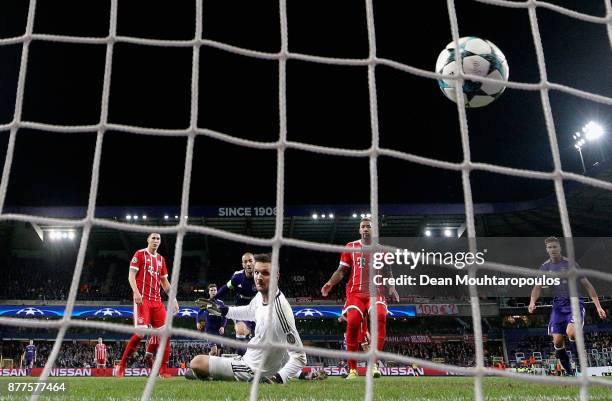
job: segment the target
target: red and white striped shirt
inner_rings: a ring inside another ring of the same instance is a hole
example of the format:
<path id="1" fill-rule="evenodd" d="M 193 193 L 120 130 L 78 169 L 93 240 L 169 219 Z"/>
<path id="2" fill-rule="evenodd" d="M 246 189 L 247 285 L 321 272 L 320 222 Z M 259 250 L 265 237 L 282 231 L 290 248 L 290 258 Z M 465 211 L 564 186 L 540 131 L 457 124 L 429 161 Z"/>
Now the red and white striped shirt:
<path id="1" fill-rule="evenodd" d="M 345 273 L 351 271 L 346 289 L 346 294 L 358 294 L 369 295 L 369 267 L 371 263 L 372 256 L 371 253 L 353 252 L 346 251 L 342 253 L 340 260 L 340 265 L 343 269 Z M 361 249 L 362 245 L 361 240 L 357 240 L 346 244 L 346 248 Z M 381 295 L 384 294 L 384 286 L 380 285 L 377 289 L 377 295 Z"/>
<path id="2" fill-rule="evenodd" d="M 161 301 L 160 290 L 160 280 L 168 275 L 166 264 L 164 257 L 157 253 L 152 255 L 146 248 L 137 251 L 132 258 L 130 265 L 130 269 L 134 269 L 137 271 L 136 278 L 137 286 L 144 300 L 153 301 Z"/>
<path id="3" fill-rule="evenodd" d="M 106 354 L 107 348 L 106 350 L 106 345 L 102 343 L 103 344 L 98 343 L 95 347 L 95 356 L 97 361 L 102 360 L 106 361 Z"/>

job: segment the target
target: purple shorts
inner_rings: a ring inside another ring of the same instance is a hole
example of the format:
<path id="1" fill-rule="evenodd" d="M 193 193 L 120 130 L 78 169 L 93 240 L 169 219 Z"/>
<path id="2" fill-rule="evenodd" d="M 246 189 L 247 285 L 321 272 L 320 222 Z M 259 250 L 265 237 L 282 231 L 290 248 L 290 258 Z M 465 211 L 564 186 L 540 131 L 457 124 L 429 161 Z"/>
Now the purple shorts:
<path id="1" fill-rule="evenodd" d="M 575 320 L 571 310 L 571 305 L 565 305 L 561 306 L 553 306 L 548 327 L 548 335 L 556 334 L 560 334 L 564 335 L 568 324 L 574 324 Z M 580 306 L 580 310 L 582 325 L 584 325 L 585 307 L 581 302 Z"/>

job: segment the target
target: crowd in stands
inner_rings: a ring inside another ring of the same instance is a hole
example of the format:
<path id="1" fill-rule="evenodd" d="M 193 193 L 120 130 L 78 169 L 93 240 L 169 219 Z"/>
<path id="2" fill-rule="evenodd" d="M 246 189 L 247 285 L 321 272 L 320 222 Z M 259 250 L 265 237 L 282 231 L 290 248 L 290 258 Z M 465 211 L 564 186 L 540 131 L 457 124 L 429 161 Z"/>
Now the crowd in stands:
<path id="1" fill-rule="evenodd" d="M 600 366 L 612 364 L 612 333 L 608 332 L 584 332 L 585 348 L 590 366 Z M 529 358 L 535 353 L 541 353 L 542 360 L 546 360 L 550 358 L 554 358 L 555 353 L 550 336 L 540 335 L 538 336 L 527 336 L 523 337 L 518 341 L 508 343 L 510 359 L 516 359 L 518 355 L 523 355 L 524 358 Z M 575 361 L 578 358 L 575 343 L 566 342 L 566 346 Z"/>
<path id="2" fill-rule="evenodd" d="M 78 368 L 95 367 L 94 354 L 94 342 L 65 341 L 61 347 L 54 366 L 58 368 Z M 168 366 L 177 368 L 185 365 L 196 355 L 207 353 L 210 348 L 205 342 L 172 342 L 172 350 Z M 13 359 L 14 367 L 19 367 L 21 357 L 25 348 L 26 343 L 17 341 L 5 341 L 0 344 L 0 353 L 4 359 Z M 54 343 L 50 341 L 35 341 L 37 351 L 36 360 L 34 367 L 42 368 L 47 361 Z M 125 346 L 125 342 L 106 342 L 107 348 L 107 367 L 113 367 L 114 361 L 120 360 Z M 144 357 L 145 351 L 144 340 L 135 354 L 131 357 L 129 365 L 133 368 L 146 368 Z"/>
<path id="3" fill-rule="evenodd" d="M 385 351 L 401 355 L 430 360 L 461 366 L 474 366 L 474 344 L 456 341 L 452 342 L 422 344 L 408 343 L 390 343 L 386 345 Z M 95 367 L 94 356 L 94 342 L 64 341 L 55 363 L 55 367 L 62 368 L 72 368 Z M 173 341 L 169 364 L 170 367 L 182 367 L 198 354 L 203 354 L 209 352 L 209 347 L 206 343 L 197 341 L 183 342 Z M 17 341 L 5 341 L 0 344 L 0 352 L 4 359 L 12 359 L 17 368 L 22 354 L 23 354 L 26 343 Z M 54 343 L 50 341 L 36 341 L 37 353 L 35 367 L 44 367 Z M 123 341 L 106 342 L 108 367 L 112 367 L 113 362 L 120 359 L 125 345 Z M 142 368 L 146 367 L 144 359 L 144 340 L 138 350 L 130 360 L 129 366 L 135 368 Z M 323 345 L 317 344 L 319 346 L 338 349 L 340 344 L 336 342 L 330 342 Z M 497 349 L 493 354 L 502 356 L 501 350 Z M 234 352 L 230 348 L 224 352 Z"/>
<path id="4" fill-rule="evenodd" d="M 75 258 L 55 255 L 49 258 L 28 258 L 13 256 L 7 258 L 4 280 L 0 284 L 0 299 L 37 300 L 41 302 L 66 300 L 72 280 L 75 266 Z M 112 301 L 131 302 L 132 292 L 127 279 L 128 263 L 125 259 L 113 255 L 88 258 L 84 263 L 77 294 L 77 301 Z M 231 259 L 212 269 L 210 260 L 203 261 L 198 257 L 184 256 L 181 263 L 181 273 L 177 296 L 179 301 L 191 301 L 197 297 L 201 297 L 203 293 L 194 292 L 198 289 L 205 289 L 209 283 L 215 283 L 219 287 L 226 283 L 234 272 L 240 269 L 240 253 Z M 312 299 L 321 298 L 320 290 L 335 268 L 336 261 L 330 264 L 327 270 L 314 270 L 304 261 L 294 262 L 285 256 L 281 262 L 284 266 L 279 285 L 287 297 L 293 298 L 304 297 L 306 302 Z M 344 300 L 344 285 L 337 285 L 328 298 L 339 302 Z M 231 293 L 227 298 L 230 304 L 234 301 Z M 200 275 L 204 269 L 206 278 L 201 280 Z"/>

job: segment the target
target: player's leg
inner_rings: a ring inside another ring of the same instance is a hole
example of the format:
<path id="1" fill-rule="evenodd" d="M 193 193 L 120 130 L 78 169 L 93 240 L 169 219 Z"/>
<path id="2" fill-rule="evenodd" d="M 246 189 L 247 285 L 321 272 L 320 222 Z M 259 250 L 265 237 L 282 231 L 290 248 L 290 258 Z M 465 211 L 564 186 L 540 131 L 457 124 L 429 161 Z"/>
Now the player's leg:
<path id="1" fill-rule="evenodd" d="M 566 314 L 558 310 L 553 307 L 548 329 L 550 335 L 552 336 L 555 354 L 561 365 L 568 375 L 573 375 L 573 370 L 571 366 L 570 360 L 565 347 L 564 336 L 567 327 Z M 571 319 L 571 312 L 570 317 Z"/>
<path id="2" fill-rule="evenodd" d="M 150 335 L 146 343 L 145 362 L 148 369 L 152 368 L 154 358 L 154 354 L 158 351 L 160 337 L 156 335 Z"/>
<path id="3" fill-rule="evenodd" d="M 190 369 L 195 377 L 199 379 L 205 379 L 210 378 L 214 380 L 247 381 L 251 380 L 254 375 L 253 371 L 248 367 L 240 357 L 234 358 L 226 358 L 204 355 L 198 355 L 191 360 L 190 365 Z"/>
<path id="4" fill-rule="evenodd" d="M 343 312 L 347 319 L 346 336 L 346 347 L 348 352 L 357 352 L 359 347 L 359 334 L 363 320 L 367 310 L 366 297 L 360 297 L 353 294 L 347 300 L 346 304 L 347 306 Z M 357 376 L 357 362 L 352 359 L 348 359 L 349 370 L 349 374 L 347 377 L 349 380 Z"/>
<path id="5" fill-rule="evenodd" d="M 220 348 L 216 345 L 218 344 L 212 344 L 211 349 L 210 347 L 209 355 L 212 356 L 219 356 L 220 352 Z"/>
<path id="6" fill-rule="evenodd" d="M 162 302 L 158 302 L 152 309 L 151 316 L 152 324 L 154 328 L 162 329 L 165 324 L 166 315 L 166 311 L 165 307 Z M 160 376 L 166 378 L 172 376 L 167 372 L 171 349 L 171 345 L 170 336 L 168 336 L 164 350 L 164 356 L 163 354 L 162 364 L 159 373 Z"/>
<path id="7" fill-rule="evenodd" d="M 572 355 L 576 355 L 576 365 L 578 365 L 577 350 L 575 341 L 576 333 L 576 319 L 572 317 L 567 325 L 566 330 L 566 334 L 569 340 L 569 349 Z M 584 325 L 585 309 L 583 305 L 580 305 L 581 321 L 583 327 Z M 570 366 L 571 364 L 571 356 L 570 358 Z"/>
<path id="8" fill-rule="evenodd" d="M 376 302 L 377 312 L 377 328 L 378 332 L 377 339 L 378 340 L 377 345 L 377 350 L 382 351 L 384 347 L 386 338 L 386 328 L 387 310 L 387 306 L 385 302 L 379 300 Z"/>
<path id="9" fill-rule="evenodd" d="M 149 305 L 145 300 L 140 304 L 134 304 L 134 324 L 136 331 L 127 343 L 118 368 L 116 374 L 117 377 L 123 377 L 126 365 L 129 358 L 137 349 L 140 342 L 144 335 L 139 329 L 146 328 L 149 326 L 151 318 Z"/>
<path id="10" fill-rule="evenodd" d="M 237 341 L 248 343 L 249 339 L 249 335 L 251 334 L 249 327 L 245 321 L 235 321 L 235 337 Z M 236 352 L 240 355 L 244 355 L 246 348 L 238 348 Z"/>

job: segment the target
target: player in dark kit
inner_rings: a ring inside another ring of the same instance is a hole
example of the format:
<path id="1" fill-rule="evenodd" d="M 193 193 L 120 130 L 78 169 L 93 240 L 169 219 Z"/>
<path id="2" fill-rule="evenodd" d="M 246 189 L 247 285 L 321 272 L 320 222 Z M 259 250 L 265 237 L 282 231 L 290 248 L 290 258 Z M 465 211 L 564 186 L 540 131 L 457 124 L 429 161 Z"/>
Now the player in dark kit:
<path id="1" fill-rule="evenodd" d="M 248 305 L 253 298 L 257 293 L 253 276 L 253 272 L 255 261 L 252 253 L 248 252 L 242 255 L 242 264 L 243 270 L 236 271 L 228 282 L 219 289 L 215 299 L 221 299 L 228 290 L 233 290 L 236 295 L 236 306 L 241 306 Z M 254 332 L 255 325 L 253 321 L 248 321 L 236 320 L 235 325 L 236 340 L 248 343 L 250 335 Z M 240 355 L 244 355 L 244 349 L 236 350 Z"/>
<path id="2" fill-rule="evenodd" d="M 555 296 L 553 300 L 552 310 L 548 327 L 548 332 L 552 337 L 556 355 L 567 375 L 574 375 L 574 371 L 572 367 L 570 359 L 565 347 L 564 338 L 565 334 L 572 344 L 575 340 L 575 316 L 573 316 L 571 308 L 569 288 L 566 278 L 562 278 L 560 284 L 554 287 L 554 292 Z M 569 269 L 569 260 L 561 255 L 561 248 L 560 241 L 555 237 L 550 237 L 545 240 L 546 249 L 550 258 L 540 266 L 540 271 L 560 272 Z M 606 319 L 606 313 L 602 308 L 596 291 L 587 278 L 584 277 L 579 279 L 580 282 L 587 291 L 597 310 L 598 315 L 602 319 Z M 536 302 L 540 296 L 541 286 L 535 286 L 532 290 L 530 303 L 528 307 L 529 312 L 533 313 L 536 308 Z M 585 309 L 583 300 L 579 298 L 580 311 L 582 324 L 584 324 Z M 579 268 L 577 262 L 575 268 Z"/>
<path id="3" fill-rule="evenodd" d="M 204 331 L 205 333 L 219 335 L 223 336 L 227 322 L 227 317 L 211 315 L 206 309 L 201 309 L 196 318 L 196 326 L 199 331 Z M 213 300 L 218 307 L 224 307 L 225 305 L 223 301 L 215 299 L 217 292 L 217 288 L 216 284 L 210 284 L 208 287 L 209 299 Z M 211 347 L 209 355 L 216 356 L 220 356 L 221 352 L 221 348 L 218 344 L 211 342 Z M 195 304 L 200 304 L 198 299 Z"/>
<path id="4" fill-rule="evenodd" d="M 23 357 L 25 362 L 25 367 L 32 369 L 36 360 L 36 347 L 33 343 L 33 340 L 30 340 L 29 345 L 26 346 Z"/>

